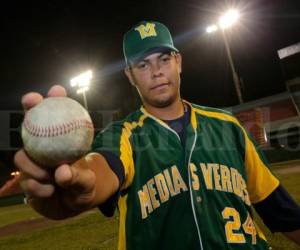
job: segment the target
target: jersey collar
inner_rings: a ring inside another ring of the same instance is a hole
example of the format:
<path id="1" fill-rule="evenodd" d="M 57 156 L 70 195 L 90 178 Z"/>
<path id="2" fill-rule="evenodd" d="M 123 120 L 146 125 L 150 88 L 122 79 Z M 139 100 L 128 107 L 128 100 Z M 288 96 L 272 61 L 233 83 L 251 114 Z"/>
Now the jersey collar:
<path id="1" fill-rule="evenodd" d="M 186 101 L 187 100 L 182 100 L 182 102 L 190 107 L 191 113 L 190 121 L 193 128 L 195 131 L 197 128 L 197 123 L 195 110 L 190 102 Z M 151 118 L 157 122 L 161 125 L 168 128 L 169 126 L 162 120 L 150 114 L 144 107 L 145 106 L 141 106 L 140 110 L 144 115 L 149 117 L 150 118 Z"/>

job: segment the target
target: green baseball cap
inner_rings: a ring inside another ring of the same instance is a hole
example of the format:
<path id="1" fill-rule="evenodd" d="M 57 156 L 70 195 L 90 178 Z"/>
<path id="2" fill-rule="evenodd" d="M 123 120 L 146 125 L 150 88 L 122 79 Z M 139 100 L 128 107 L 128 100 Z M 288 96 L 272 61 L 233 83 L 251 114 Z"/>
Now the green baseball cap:
<path id="1" fill-rule="evenodd" d="M 167 27 L 163 24 L 158 22 L 150 21 L 142 21 L 133 27 L 124 35 L 123 40 L 123 51 L 126 63 L 128 65 L 139 60 L 152 53 L 167 50 L 169 50 L 178 52 L 178 49 L 174 47 L 173 41 L 170 32 Z"/>

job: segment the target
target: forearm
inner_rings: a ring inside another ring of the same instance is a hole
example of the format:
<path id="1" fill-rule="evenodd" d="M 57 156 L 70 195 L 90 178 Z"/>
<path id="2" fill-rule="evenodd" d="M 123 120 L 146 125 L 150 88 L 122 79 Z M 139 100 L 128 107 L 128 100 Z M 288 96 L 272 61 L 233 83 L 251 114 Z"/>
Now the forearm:
<path id="1" fill-rule="evenodd" d="M 300 246 L 300 229 L 290 232 L 284 232 L 283 234 L 288 238 L 296 243 Z"/>

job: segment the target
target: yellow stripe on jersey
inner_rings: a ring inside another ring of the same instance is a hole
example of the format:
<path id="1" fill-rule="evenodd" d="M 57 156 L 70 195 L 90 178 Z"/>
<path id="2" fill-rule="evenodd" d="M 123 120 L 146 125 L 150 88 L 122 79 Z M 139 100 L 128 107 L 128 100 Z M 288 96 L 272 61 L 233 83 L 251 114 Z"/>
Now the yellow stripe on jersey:
<path id="1" fill-rule="evenodd" d="M 191 124 L 194 130 L 195 129 L 197 128 L 197 122 L 196 117 L 195 110 L 192 106 L 192 104 L 184 100 L 183 101 L 183 102 L 189 105 L 191 109 Z"/>
<path id="2" fill-rule="evenodd" d="M 271 194 L 279 184 L 278 178 L 275 178 L 268 168 L 261 159 L 253 143 L 248 136 L 247 132 L 241 125 L 237 119 L 231 115 L 219 112 L 208 111 L 193 107 L 196 113 L 205 116 L 214 118 L 225 121 L 231 122 L 240 127 L 243 132 L 245 140 L 245 165 L 247 173 L 247 187 L 250 197 L 251 203 L 256 203 L 263 200 Z"/>
<path id="3" fill-rule="evenodd" d="M 245 135 L 246 139 L 246 156 L 245 158 L 247 171 L 248 175 L 247 184 L 251 202 L 254 203 L 260 202 L 266 198 L 278 187 L 279 183 L 278 179 L 274 177 L 268 168 L 264 164 L 259 156 L 253 143 L 248 137 L 249 136 Z"/>
<path id="4" fill-rule="evenodd" d="M 120 145 L 120 158 L 124 167 L 125 177 L 125 181 L 121 188 L 122 190 L 127 188 L 128 187 L 129 187 L 132 182 L 134 175 L 135 171 L 134 169 L 134 165 L 132 153 L 132 148 L 129 139 L 132 133 L 132 130 L 139 126 L 141 127 L 143 125 L 144 119 L 147 117 L 144 115 L 142 115 L 139 120 L 138 122 L 131 122 L 133 123 L 126 122 L 123 124 L 124 128 L 123 127 L 121 136 Z"/>
<path id="5" fill-rule="evenodd" d="M 256 222 L 254 220 L 253 222 L 257 231 L 259 237 L 265 241 L 267 241 L 267 240 L 263 232 Z"/>
<path id="6" fill-rule="evenodd" d="M 119 235 L 118 250 L 126 250 L 126 224 L 127 206 L 127 198 L 128 194 L 127 194 L 124 196 L 119 198 L 118 205 L 120 217 L 119 220 Z"/>

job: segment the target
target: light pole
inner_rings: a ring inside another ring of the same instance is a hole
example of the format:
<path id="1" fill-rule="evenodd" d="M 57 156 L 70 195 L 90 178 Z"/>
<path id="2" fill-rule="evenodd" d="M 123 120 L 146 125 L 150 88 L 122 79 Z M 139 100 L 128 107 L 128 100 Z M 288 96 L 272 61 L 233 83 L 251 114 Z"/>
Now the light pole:
<path id="1" fill-rule="evenodd" d="M 82 94 L 83 96 L 84 106 L 88 111 L 88 107 L 87 100 L 85 92 L 89 90 L 90 83 L 93 76 L 93 74 L 91 70 L 89 70 L 75 77 L 70 80 L 70 85 L 73 87 L 77 87 L 77 94 Z"/>
<path id="2" fill-rule="evenodd" d="M 243 99 L 241 91 L 241 86 L 240 79 L 235 69 L 235 68 L 232 57 L 231 52 L 226 34 L 225 29 L 230 27 L 237 21 L 239 17 L 239 13 L 235 10 L 228 10 L 224 15 L 220 17 L 218 25 L 212 25 L 207 27 L 206 31 L 207 33 L 211 33 L 216 31 L 221 28 L 221 33 L 223 41 L 225 45 L 226 52 L 229 62 L 232 73 L 234 83 L 239 102 L 240 104 L 243 103 Z"/>

